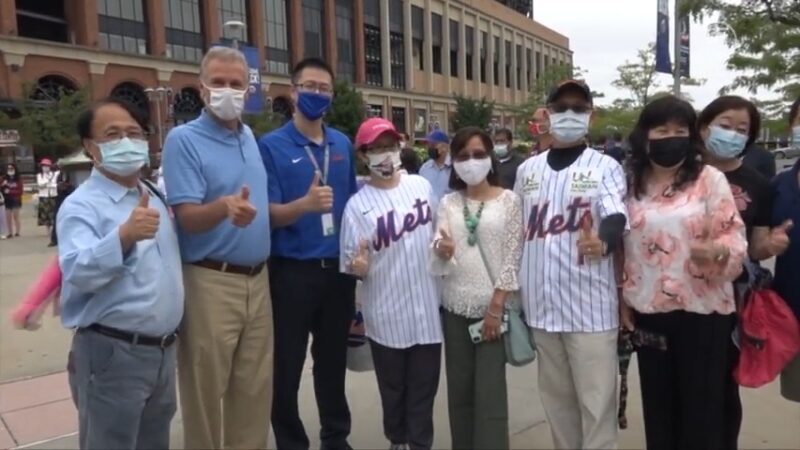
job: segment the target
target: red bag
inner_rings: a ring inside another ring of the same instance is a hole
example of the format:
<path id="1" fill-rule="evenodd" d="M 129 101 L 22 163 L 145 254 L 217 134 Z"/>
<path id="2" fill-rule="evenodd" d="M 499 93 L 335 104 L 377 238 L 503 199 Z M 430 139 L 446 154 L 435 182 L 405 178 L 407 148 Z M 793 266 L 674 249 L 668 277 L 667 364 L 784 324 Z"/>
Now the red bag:
<path id="1" fill-rule="evenodd" d="M 741 350 L 739 362 L 734 371 L 734 378 L 739 385 L 752 388 L 760 387 L 773 381 L 783 369 L 800 351 L 800 326 L 793 312 L 781 297 L 771 289 L 756 289 L 751 291 L 740 314 L 741 332 Z"/>

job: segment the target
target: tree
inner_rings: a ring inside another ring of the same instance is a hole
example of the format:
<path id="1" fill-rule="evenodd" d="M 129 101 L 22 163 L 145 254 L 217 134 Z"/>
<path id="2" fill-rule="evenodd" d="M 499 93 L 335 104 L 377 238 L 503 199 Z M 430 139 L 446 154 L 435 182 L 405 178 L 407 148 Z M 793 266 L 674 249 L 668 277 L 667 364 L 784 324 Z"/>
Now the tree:
<path id="1" fill-rule="evenodd" d="M 334 87 L 334 96 L 332 105 L 327 115 L 325 120 L 327 124 L 341 131 L 353 139 L 360 125 L 364 120 L 366 113 L 365 103 L 362 95 L 349 83 L 345 81 L 338 81 Z"/>
<path id="2" fill-rule="evenodd" d="M 617 67 L 618 74 L 618 78 L 612 82 L 615 87 L 629 91 L 633 101 L 633 107 L 637 108 L 641 108 L 648 103 L 651 90 L 659 87 L 660 83 L 655 78 L 655 44 L 651 42 L 646 48 L 638 50 L 636 59 L 633 61 L 626 60 L 625 63 Z"/>
<path id="3" fill-rule="evenodd" d="M 629 100 L 614 101 L 615 104 L 609 107 L 599 107 L 595 109 L 595 114 L 594 119 L 590 127 L 589 134 L 591 140 L 595 141 L 601 136 L 609 136 L 616 132 L 620 132 L 623 136 L 627 136 L 634 127 L 640 113 L 640 109 L 631 107 Z"/>
<path id="4" fill-rule="evenodd" d="M 760 88 L 773 90 L 782 96 L 784 100 L 793 100 L 800 95 L 800 0 L 684 0 L 683 10 L 697 18 L 709 17 L 715 14 L 719 14 L 719 23 L 714 25 L 713 30 L 725 35 L 728 45 L 734 49 L 727 61 L 727 68 L 740 72 L 731 85 L 724 87 L 721 93 L 732 89 L 745 88 L 754 94 Z"/>
<path id="5" fill-rule="evenodd" d="M 479 100 L 458 95 L 455 98 L 456 104 L 455 113 L 451 122 L 451 127 L 454 132 L 465 127 L 472 126 L 487 130 L 493 117 L 494 102 L 488 102 L 484 97 Z"/>
<path id="6" fill-rule="evenodd" d="M 255 136 L 259 137 L 282 126 L 285 122 L 285 117 L 281 114 L 273 112 L 271 109 L 265 109 L 262 113 L 253 115 L 244 115 L 243 120 L 252 130 Z"/>
<path id="7" fill-rule="evenodd" d="M 0 112 L 0 127 L 16 129 L 19 134 L 21 143 L 32 148 L 38 158 L 46 157 L 57 159 L 73 153 L 81 144 L 76 128 L 78 115 L 87 107 L 89 99 L 89 91 L 88 87 L 76 91 L 60 90 L 59 94 L 56 99 L 47 101 L 30 99 L 33 92 L 34 86 L 26 84 L 23 88 L 23 100 L 18 103 L 19 116 L 13 118 Z"/>

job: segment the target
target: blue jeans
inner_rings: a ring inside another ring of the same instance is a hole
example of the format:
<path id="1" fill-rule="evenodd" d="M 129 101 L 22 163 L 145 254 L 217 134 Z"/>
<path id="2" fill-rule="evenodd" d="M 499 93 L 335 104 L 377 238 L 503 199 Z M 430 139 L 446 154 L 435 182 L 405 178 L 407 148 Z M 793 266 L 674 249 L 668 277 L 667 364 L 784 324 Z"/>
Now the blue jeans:
<path id="1" fill-rule="evenodd" d="M 88 330 L 80 330 L 74 335 L 68 363 L 69 380 L 72 396 L 79 413 L 79 440 L 81 449 L 169 449 L 170 423 L 176 411 L 176 344 L 164 349 L 154 346 L 135 345 Z"/>

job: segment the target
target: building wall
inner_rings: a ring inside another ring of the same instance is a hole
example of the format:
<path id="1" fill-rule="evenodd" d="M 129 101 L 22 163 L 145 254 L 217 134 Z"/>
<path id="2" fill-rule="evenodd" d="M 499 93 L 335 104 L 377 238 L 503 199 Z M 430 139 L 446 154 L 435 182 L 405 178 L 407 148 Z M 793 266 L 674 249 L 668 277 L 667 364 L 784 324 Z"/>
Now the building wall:
<path id="1" fill-rule="evenodd" d="M 379 0 L 380 54 L 382 85 L 367 85 L 366 80 L 364 21 L 365 8 L 370 9 L 370 0 L 352 0 L 354 36 L 350 36 L 354 58 L 354 81 L 363 95 L 367 104 L 381 106 L 384 116 L 391 119 L 392 108 L 405 108 L 405 121 L 401 125 L 410 133 L 418 119 L 416 111 L 435 116 L 445 129 L 454 104 L 453 93 L 496 101 L 502 123 L 507 123 L 504 110 L 525 101 L 528 89 L 536 80 L 537 68 L 528 66 L 525 49 L 531 49 L 535 66 L 537 51 L 548 64 L 570 64 L 572 58 L 568 38 L 494 0 Z M 34 83 L 45 75 L 59 75 L 77 87 L 90 86 L 92 98 L 106 97 L 121 82 L 131 82 L 143 88 L 170 87 L 175 93 L 186 87 L 197 87 L 198 64 L 193 61 L 181 61 L 169 54 L 168 17 L 163 13 L 166 0 L 142 0 L 147 42 L 147 54 L 127 53 L 102 49 L 103 26 L 98 17 L 98 6 L 105 8 L 106 2 L 127 2 L 131 0 L 65 0 L 65 12 L 70 44 L 21 37 L 15 1 L 0 1 L 0 98 L 20 98 L 24 83 Z M 269 62 L 276 58 L 267 47 L 268 39 L 276 34 L 265 23 L 271 2 L 264 0 L 241 0 L 247 9 L 247 37 L 259 50 L 262 61 L 267 61 L 261 73 L 270 98 L 287 97 L 289 92 L 289 80 L 285 73 L 276 73 Z M 287 4 L 289 57 L 285 68 L 303 58 L 308 28 L 304 21 L 306 0 L 290 0 Z M 390 24 L 398 19 L 390 17 L 391 1 L 402 1 L 402 39 L 404 63 L 401 70 L 405 79 L 404 89 L 396 89 L 392 84 Z M 321 16 L 323 35 L 322 54 L 336 70 L 339 53 L 345 49 L 337 49 L 337 0 L 308 0 L 324 6 Z M 231 0 L 199 0 L 203 47 L 215 42 L 223 35 L 218 7 Z M 431 13 L 442 15 L 441 74 L 434 73 Z M 422 59 L 425 70 L 418 70 L 414 61 L 413 35 L 423 31 Z M 484 83 L 480 79 L 480 53 L 483 30 L 489 33 Z M 471 79 L 467 80 L 466 27 L 473 29 Z M 424 20 L 422 30 L 412 26 L 412 7 L 422 8 Z M 451 77 L 450 44 L 458 46 L 454 68 L 459 74 Z M 499 54 L 499 83 L 494 85 L 493 58 L 495 53 Z M 451 41 L 450 20 L 459 27 L 457 41 Z M 505 62 L 510 64 L 511 87 L 506 87 Z M 522 45 L 522 60 L 518 61 L 515 53 L 517 44 Z M 171 123 L 168 115 L 164 113 L 162 126 L 168 128 Z M 493 36 L 500 36 L 500 48 L 494 48 Z M 519 65 L 523 79 L 516 82 L 516 70 Z M 511 54 L 505 54 L 506 40 L 511 42 Z"/>

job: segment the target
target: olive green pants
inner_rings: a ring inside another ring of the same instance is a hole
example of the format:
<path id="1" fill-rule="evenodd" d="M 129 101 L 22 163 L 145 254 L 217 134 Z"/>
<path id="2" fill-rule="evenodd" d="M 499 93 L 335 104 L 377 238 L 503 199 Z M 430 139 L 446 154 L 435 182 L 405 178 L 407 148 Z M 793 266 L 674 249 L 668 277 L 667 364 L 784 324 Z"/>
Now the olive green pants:
<path id="1" fill-rule="evenodd" d="M 468 326 L 476 321 L 445 311 L 443 315 L 443 321 L 449 416 L 453 449 L 509 449 L 508 407 L 506 377 L 506 360 L 503 339 L 475 344 L 469 338 Z"/>

